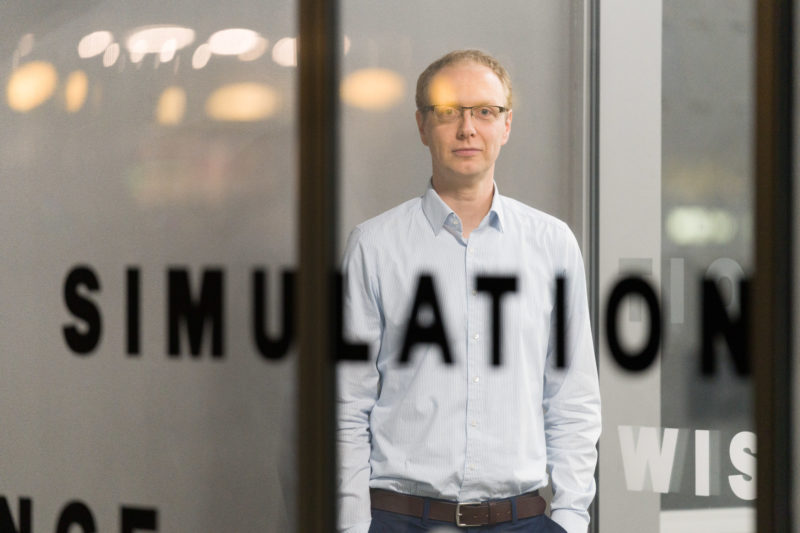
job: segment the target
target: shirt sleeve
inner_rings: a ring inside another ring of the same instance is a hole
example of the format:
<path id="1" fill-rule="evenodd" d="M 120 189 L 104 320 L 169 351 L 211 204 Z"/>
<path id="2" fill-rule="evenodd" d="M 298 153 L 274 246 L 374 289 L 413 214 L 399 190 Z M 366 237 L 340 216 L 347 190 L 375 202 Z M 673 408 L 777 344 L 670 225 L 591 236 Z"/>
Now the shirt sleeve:
<path id="1" fill-rule="evenodd" d="M 571 232 L 565 228 L 567 235 L 562 263 L 557 274 L 565 278 L 564 302 L 565 308 L 564 329 L 566 366 L 560 369 L 556 365 L 555 328 L 549 344 L 544 380 L 543 401 L 548 468 L 553 488 L 552 518 L 569 533 L 586 533 L 589 521 L 588 507 L 594 498 L 596 490 L 594 476 L 597 459 L 596 446 L 601 430 L 600 397 L 596 363 L 591 333 L 583 262 L 577 242 Z M 555 327 L 555 315 L 552 322 Z"/>
<path id="2" fill-rule="evenodd" d="M 371 272 L 363 244 L 361 231 L 357 227 L 349 237 L 343 262 L 343 288 L 344 338 L 349 342 L 368 343 L 370 350 L 370 361 L 340 361 L 337 366 L 337 429 L 336 434 L 338 457 L 338 531 L 349 533 L 367 533 L 371 522 L 370 498 L 369 494 L 371 438 L 369 416 L 378 396 L 380 382 L 376 362 L 382 329 L 382 318 L 373 280 L 376 272 Z"/>

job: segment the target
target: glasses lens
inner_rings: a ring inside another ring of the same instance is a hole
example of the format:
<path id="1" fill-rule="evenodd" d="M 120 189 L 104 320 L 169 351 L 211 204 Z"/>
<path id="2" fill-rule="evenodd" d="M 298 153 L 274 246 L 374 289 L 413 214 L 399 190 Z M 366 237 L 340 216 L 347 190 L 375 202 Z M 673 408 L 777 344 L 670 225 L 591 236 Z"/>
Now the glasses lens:
<path id="1" fill-rule="evenodd" d="M 438 105 L 434 105 L 433 109 L 437 119 L 444 121 L 453 121 L 457 119 L 460 114 L 460 108 L 456 106 Z"/>
<path id="2" fill-rule="evenodd" d="M 473 116 L 480 119 L 485 120 L 493 120 L 498 117 L 500 112 L 498 108 L 494 106 L 482 106 L 474 108 L 473 112 Z"/>

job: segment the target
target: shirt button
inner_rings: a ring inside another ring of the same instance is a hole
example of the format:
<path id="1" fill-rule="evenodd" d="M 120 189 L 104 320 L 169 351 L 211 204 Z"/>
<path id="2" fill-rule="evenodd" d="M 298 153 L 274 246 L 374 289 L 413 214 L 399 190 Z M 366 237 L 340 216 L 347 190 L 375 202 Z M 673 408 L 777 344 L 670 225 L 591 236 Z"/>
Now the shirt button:
<path id="1" fill-rule="evenodd" d="M 476 377 L 474 377 L 473 381 L 475 382 L 473 383 L 477 383 L 479 382 L 479 378 L 477 375 Z"/>
<path id="2" fill-rule="evenodd" d="M 477 290 L 475 289 L 474 288 L 471 292 L 472 295 L 475 296 L 477 295 Z"/>
<path id="3" fill-rule="evenodd" d="M 473 335 L 473 339 L 477 341 L 479 339 L 479 335 L 480 334 L 476 333 Z"/>
<path id="4" fill-rule="evenodd" d="M 474 254 L 475 253 L 475 249 L 473 247 L 471 247 L 467 249 L 470 254 Z"/>
<path id="5" fill-rule="evenodd" d="M 471 424 L 472 427 L 477 427 L 477 423 L 476 421 L 472 421 Z"/>

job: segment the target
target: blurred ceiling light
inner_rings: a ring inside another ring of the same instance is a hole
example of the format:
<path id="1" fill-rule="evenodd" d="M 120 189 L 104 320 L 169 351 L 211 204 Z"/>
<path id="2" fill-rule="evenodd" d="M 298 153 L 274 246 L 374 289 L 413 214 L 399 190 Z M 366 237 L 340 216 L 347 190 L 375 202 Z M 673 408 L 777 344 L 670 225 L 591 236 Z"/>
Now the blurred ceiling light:
<path id="1" fill-rule="evenodd" d="M 346 76 L 341 85 L 341 97 L 348 105 L 371 111 L 380 111 L 388 109 L 398 104 L 403 99 L 405 82 L 403 78 L 395 72 L 387 69 L 360 69 Z"/>
<path id="2" fill-rule="evenodd" d="M 276 42 L 272 51 L 272 58 L 279 65 L 287 67 L 293 67 L 297 65 L 297 55 L 296 38 L 286 37 Z"/>
<path id="3" fill-rule="evenodd" d="M 88 92 L 88 79 L 85 73 L 81 69 L 73 72 L 67 78 L 65 86 L 65 107 L 68 112 L 74 113 L 80 110 L 83 106 L 86 100 Z"/>
<path id="4" fill-rule="evenodd" d="M 176 125 L 181 123 L 185 114 L 187 97 L 184 89 L 177 86 L 171 86 L 164 90 L 159 99 L 156 111 L 156 118 L 159 123 L 163 125 Z"/>
<path id="5" fill-rule="evenodd" d="M 120 47 L 118 43 L 114 43 L 107 47 L 103 55 L 103 65 L 106 67 L 110 67 L 114 65 L 119 57 L 120 53 Z"/>
<path id="6" fill-rule="evenodd" d="M 728 211 L 720 209 L 710 209 L 703 207 L 684 206 L 673 209 L 666 218 L 666 231 L 671 240 L 679 245 L 700 245 L 729 243 L 735 237 L 738 227 L 737 221 Z"/>
<path id="7" fill-rule="evenodd" d="M 90 58 L 99 55 L 105 51 L 113 41 L 113 36 L 111 32 L 107 31 L 96 31 L 86 35 L 79 41 L 77 50 L 80 57 L 83 58 Z"/>
<path id="8" fill-rule="evenodd" d="M 232 28 L 218 31 L 211 35 L 208 41 L 211 52 L 218 55 L 238 55 L 247 53 L 257 48 L 259 44 L 259 39 L 263 39 L 258 33 L 252 30 L 240 28 Z"/>
<path id="9" fill-rule="evenodd" d="M 19 57 L 23 57 L 27 55 L 32 51 L 34 44 L 35 39 L 33 33 L 27 33 L 21 37 L 17 49 L 19 53 Z"/>
<path id="10" fill-rule="evenodd" d="M 35 61 L 22 65 L 13 71 L 7 85 L 7 100 L 9 107 L 16 111 L 27 112 L 37 107 L 49 99 L 55 91 L 58 81 L 58 75 L 53 65 L 43 61 Z"/>
<path id="11" fill-rule="evenodd" d="M 193 55 L 192 60 L 192 64 L 193 68 L 198 69 L 204 68 L 207 64 L 211 56 L 211 52 L 209 47 L 207 43 L 204 43 L 198 46 Z"/>
<path id="12" fill-rule="evenodd" d="M 246 122 L 262 120 L 274 115 L 278 108 L 279 98 L 277 92 L 266 84 L 252 83 L 237 83 L 223 86 L 213 92 L 206 102 L 206 113 L 210 118 L 221 121 L 229 121 Z"/>
<path id="13" fill-rule="evenodd" d="M 346 34 L 343 39 L 343 51 L 344 55 L 347 55 L 349 51 L 351 46 L 351 42 L 348 36 Z"/>
<path id="14" fill-rule="evenodd" d="M 195 38 L 195 31 L 186 27 L 166 25 L 156 25 L 138 28 L 129 35 L 125 44 L 130 54 L 132 62 L 139 63 L 147 53 L 161 54 L 167 49 L 167 56 L 172 48 L 176 52 L 191 44 Z"/>
<path id="15" fill-rule="evenodd" d="M 243 61 L 253 61 L 258 59 L 264 54 L 268 47 L 268 40 L 260 36 L 259 36 L 256 44 L 254 48 L 249 51 L 243 53 L 238 55 L 238 58 Z"/>

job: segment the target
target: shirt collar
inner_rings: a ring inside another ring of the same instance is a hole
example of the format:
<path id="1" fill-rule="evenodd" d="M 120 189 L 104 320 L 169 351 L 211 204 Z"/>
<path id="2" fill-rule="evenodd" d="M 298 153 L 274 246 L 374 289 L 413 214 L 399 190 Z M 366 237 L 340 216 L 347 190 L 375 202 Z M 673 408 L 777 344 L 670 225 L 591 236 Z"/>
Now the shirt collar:
<path id="1" fill-rule="evenodd" d="M 455 217 L 454 211 L 443 201 L 433 188 L 431 180 L 429 181 L 427 190 L 422 197 L 422 209 L 436 236 L 444 226 L 448 218 L 452 213 Z M 503 211 L 502 200 L 495 182 L 494 187 L 492 203 L 488 215 L 488 224 L 503 233 Z"/>

